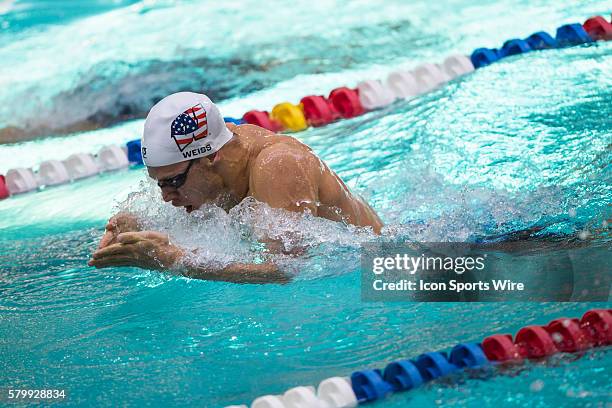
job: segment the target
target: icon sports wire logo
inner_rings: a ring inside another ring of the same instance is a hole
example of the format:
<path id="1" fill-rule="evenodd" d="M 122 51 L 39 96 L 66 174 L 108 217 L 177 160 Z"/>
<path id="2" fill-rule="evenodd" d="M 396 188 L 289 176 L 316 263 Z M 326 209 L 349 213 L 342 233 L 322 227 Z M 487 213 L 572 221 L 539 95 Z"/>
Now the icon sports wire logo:
<path id="1" fill-rule="evenodd" d="M 179 150 L 182 152 L 193 142 L 205 138 L 208 134 L 207 119 L 206 112 L 201 104 L 197 104 L 183 112 L 175 118 L 171 125 L 171 136 L 175 141 Z"/>

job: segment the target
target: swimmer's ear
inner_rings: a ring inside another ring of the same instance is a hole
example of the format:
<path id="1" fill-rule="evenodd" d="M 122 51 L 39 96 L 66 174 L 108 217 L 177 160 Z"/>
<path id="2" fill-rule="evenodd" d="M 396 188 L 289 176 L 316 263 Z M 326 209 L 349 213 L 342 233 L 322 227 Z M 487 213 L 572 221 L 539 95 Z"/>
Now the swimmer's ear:
<path id="1" fill-rule="evenodd" d="M 221 155 L 219 151 L 217 152 L 216 152 L 211 155 L 207 156 L 207 157 L 209 160 L 213 165 L 217 163 L 220 159 L 220 157 Z"/>

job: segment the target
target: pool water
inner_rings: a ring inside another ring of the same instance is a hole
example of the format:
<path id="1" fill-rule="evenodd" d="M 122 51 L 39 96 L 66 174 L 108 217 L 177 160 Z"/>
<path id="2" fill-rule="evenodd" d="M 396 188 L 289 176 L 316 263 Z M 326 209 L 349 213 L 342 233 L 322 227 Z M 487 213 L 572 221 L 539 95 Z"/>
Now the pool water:
<path id="1" fill-rule="evenodd" d="M 536 227 L 559 237 L 587 236 L 595 244 L 609 246 L 612 211 L 612 42 L 515 56 L 444 85 L 432 93 L 351 119 L 296 134 L 377 210 L 386 224 L 383 237 L 328 221 L 244 204 L 226 214 L 210 206 L 190 215 L 161 203 L 143 168 L 132 168 L 0 201 L 0 388 L 65 388 L 68 405 L 182 406 L 190 403 L 213 408 L 243 402 L 367 367 L 383 367 L 392 360 L 482 339 L 492 333 L 513 333 L 526 324 L 543 324 L 557 317 L 578 317 L 593 307 L 611 307 L 608 303 L 381 303 L 360 301 L 360 243 L 372 240 L 465 241 Z M 149 1 L 95 1 L 78 13 L 66 3 L 56 7 L 45 1 L 0 2 L 0 128 L 17 127 L 33 136 L 42 127 L 55 134 L 84 121 L 104 126 L 97 130 L 0 145 L 0 175 L 17 166 L 33 166 L 46 159 L 62 159 L 75 152 L 94 152 L 101 146 L 140 137 L 143 113 L 160 97 L 179 90 L 201 90 L 214 97 L 227 117 L 255 108 L 267 109 L 284 100 L 292 101 L 364 79 L 377 79 L 400 67 L 408 68 L 481 46 L 496 47 L 508 39 L 611 12 L 603 2 L 487 1 L 475 5 L 463 0 L 408 4 L 402 1 L 368 2 L 279 2 L 266 8 L 253 1 L 212 4 Z M 463 375 L 391 397 L 373 406 L 604 406 L 609 403 L 611 354 L 600 348 L 580 356 L 564 355 L 482 379 Z M 120 208 L 138 213 L 150 228 L 168 232 L 180 245 L 198 249 L 202 262 L 256 261 L 261 256 L 256 237 L 263 232 L 277 236 L 289 245 L 309 245 L 309 252 L 301 258 L 274 257 L 278 265 L 297 276 L 287 285 L 242 285 L 194 280 L 132 268 L 91 269 L 85 265 L 101 236 L 105 221 Z"/>

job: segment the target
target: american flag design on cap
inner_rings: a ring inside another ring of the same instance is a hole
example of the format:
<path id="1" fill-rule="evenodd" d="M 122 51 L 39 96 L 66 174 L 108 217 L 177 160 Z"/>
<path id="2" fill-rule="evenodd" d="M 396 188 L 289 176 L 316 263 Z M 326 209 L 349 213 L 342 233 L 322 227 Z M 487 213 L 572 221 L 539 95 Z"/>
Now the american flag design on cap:
<path id="1" fill-rule="evenodd" d="M 202 139 L 208 136 L 208 131 L 206 111 L 201 104 L 198 104 L 186 110 L 175 118 L 171 125 L 171 136 L 175 141 L 178 148 L 181 152 L 186 148 L 194 141 Z"/>

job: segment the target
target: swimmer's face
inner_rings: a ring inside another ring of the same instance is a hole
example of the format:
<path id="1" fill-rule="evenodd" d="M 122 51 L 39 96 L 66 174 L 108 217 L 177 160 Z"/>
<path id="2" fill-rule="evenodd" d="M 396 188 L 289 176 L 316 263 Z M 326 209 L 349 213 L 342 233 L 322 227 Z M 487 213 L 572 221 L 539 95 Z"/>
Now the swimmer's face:
<path id="1" fill-rule="evenodd" d="M 212 163 L 209 159 L 205 158 L 158 167 L 148 167 L 148 172 L 150 177 L 157 181 L 161 189 L 162 197 L 164 201 L 171 202 L 174 207 L 184 207 L 188 213 L 189 213 L 207 203 L 211 203 L 223 206 L 222 199 L 227 193 L 222 177 L 216 172 Z"/>

